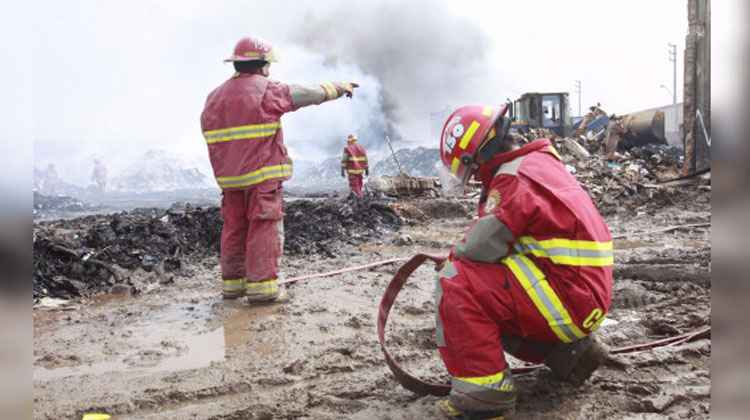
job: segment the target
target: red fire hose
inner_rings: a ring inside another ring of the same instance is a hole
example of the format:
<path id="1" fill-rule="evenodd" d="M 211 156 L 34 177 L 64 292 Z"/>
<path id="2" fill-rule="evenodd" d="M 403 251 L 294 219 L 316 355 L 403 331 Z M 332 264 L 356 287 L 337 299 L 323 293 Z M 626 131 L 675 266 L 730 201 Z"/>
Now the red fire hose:
<path id="1" fill-rule="evenodd" d="M 389 313 L 398 294 L 412 273 L 428 259 L 438 264 L 442 263 L 448 257 L 441 255 L 418 254 L 410 258 L 395 258 L 373 263 L 324 273 L 295 277 L 279 281 L 279 284 L 289 283 L 297 281 L 330 276 L 374 267 L 389 264 L 406 261 L 395 273 L 387 287 L 380 304 L 377 323 L 379 341 L 388 366 L 400 384 L 409 390 L 421 396 L 428 395 L 445 396 L 450 393 L 451 386 L 446 384 L 427 383 L 415 377 L 403 369 L 393 357 L 386 346 L 385 339 L 385 328 Z M 708 327 L 698 331 L 684 334 L 648 343 L 611 349 L 610 354 L 633 352 L 666 345 L 676 345 L 703 338 L 710 338 L 712 328 Z M 704 227 L 710 226 L 710 222 L 673 226 L 652 231 L 631 233 L 613 236 L 613 239 L 659 233 L 685 228 Z M 512 373 L 517 374 L 529 372 L 544 367 L 544 365 L 533 365 L 513 368 Z"/>

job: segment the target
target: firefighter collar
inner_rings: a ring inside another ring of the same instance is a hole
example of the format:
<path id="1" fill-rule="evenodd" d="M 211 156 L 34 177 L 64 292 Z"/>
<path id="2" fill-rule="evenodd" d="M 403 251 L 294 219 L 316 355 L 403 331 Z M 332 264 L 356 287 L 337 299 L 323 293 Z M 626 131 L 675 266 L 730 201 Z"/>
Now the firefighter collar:
<path id="1" fill-rule="evenodd" d="M 518 149 L 508 152 L 496 155 L 487 162 L 481 165 L 478 171 L 479 178 L 482 182 L 485 189 L 489 189 L 495 172 L 498 167 L 503 164 L 511 161 L 521 156 L 523 156 L 547 147 L 551 145 L 550 139 L 540 138 L 526 144 Z"/>

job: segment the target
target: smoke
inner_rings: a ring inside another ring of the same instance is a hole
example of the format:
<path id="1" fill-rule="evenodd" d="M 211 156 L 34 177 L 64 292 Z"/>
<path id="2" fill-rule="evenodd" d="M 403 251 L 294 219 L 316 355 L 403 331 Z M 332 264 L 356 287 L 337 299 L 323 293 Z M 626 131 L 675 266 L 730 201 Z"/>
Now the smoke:
<path id="1" fill-rule="evenodd" d="M 302 45 L 324 55 L 329 63 L 353 63 L 378 80 L 382 88 L 382 109 L 388 122 L 393 124 L 396 130 L 393 137 L 425 144 L 435 144 L 438 140 L 429 138 L 429 114 L 441 110 L 447 106 L 456 106 L 477 101 L 482 91 L 487 90 L 490 78 L 487 60 L 489 40 L 482 30 L 472 23 L 451 14 L 436 2 L 427 0 L 394 3 L 387 2 L 377 3 L 348 2 L 345 6 L 319 14 L 310 11 L 293 39 Z"/>

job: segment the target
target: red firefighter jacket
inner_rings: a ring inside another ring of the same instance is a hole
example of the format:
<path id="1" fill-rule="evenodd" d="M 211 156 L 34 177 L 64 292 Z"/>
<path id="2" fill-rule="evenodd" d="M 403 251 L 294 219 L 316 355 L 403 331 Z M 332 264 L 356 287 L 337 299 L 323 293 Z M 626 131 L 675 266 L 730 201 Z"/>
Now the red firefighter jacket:
<path id="1" fill-rule="evenodd" d="M 290 85 L 270 80 L 261 74 L 238 73 L 209 94 L 201 118 L 202 130 L 208 146 L 210 159 L 218 185 L 224 190 L 232 190 L 253 188 L 265 183 L 284 181 L 292 177 L 292 162 L 285 147 L 280 119 L 283 114 L 295 110 L 290 93 Z"/>
<path id="2" fill-rule="evenodd" d="M 607 226 L 587 194 L 565 167 L 548 139 L 538 139 L 516 150 L 498 155 L 480 167 L 479 174 L 485 193 L 480 202 L 478 216 L 461 242 L 453 249 L 454 257 L 477 261 L 499 263 L 506 266 L 521 286 L 511 289 L 520 296 L 515 301 L 520 313 L 539 312 L 545 317 L 555 334 L 564 342 L 573 341 L 586 335 L 598 327 L 609 309 L 611 298 L 613 253 L 611 236 Z M 477 279 L 476 285 L 478 289 L 495 287 L 498 279 Z"/>
<path id="3" fill-rule="evenodd" d="M 344 167 L 349 174 L 361 174 L 365 172 L 365 170 L 369 168 L 365 149 L 360 144 L 354 143 L 347 144 L 344 149 L 344 158 L 342 161 L 342 167 Z"/>

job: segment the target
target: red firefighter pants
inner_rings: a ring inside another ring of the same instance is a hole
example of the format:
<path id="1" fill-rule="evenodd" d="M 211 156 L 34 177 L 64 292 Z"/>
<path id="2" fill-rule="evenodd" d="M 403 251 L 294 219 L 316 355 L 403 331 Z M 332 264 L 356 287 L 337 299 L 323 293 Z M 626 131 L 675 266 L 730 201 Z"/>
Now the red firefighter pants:
<path id="1" fill-rule="evenodd" d="M 362 194 L 363 178 L 363 174 L 350 174 L 348 175 L 350 188 L 352 192 L 354 192 L 357 196 L 361 196 Z"/>
<path id="2" fill-rule="evenodd" d="M 504 400 L 503 392 L 511 391 L 509 374 L 503 372 L 507 366 L 503 351 L 503 341 L 516 342 L 512 349 L 506 348 L 515 356 L 523 360 L 536 363 L 542 361 L 554 344 L 561 341 L 550 326 L 549 321 L 534 305 L 528 291 L 524 289 L 506 264 L 477 263 L 463 259 L 447 263 L 438 275 L 435 294 L 436 308 L 437 342 L 442 359 L 452 379 L 453 390 L 464 395 L 472 395 L 485 403 Z"/>
<path id="3" fill-rule="evenodd" d="M 224 191 L 222 205 L 223 224 L 221 242 L 221 264 L 224 295 L 231 298 L 242 295 L 278 295 L 277 284 L 284 240 L 283 225 L 283 204 L 281 182 L 245 190 Z"/>

